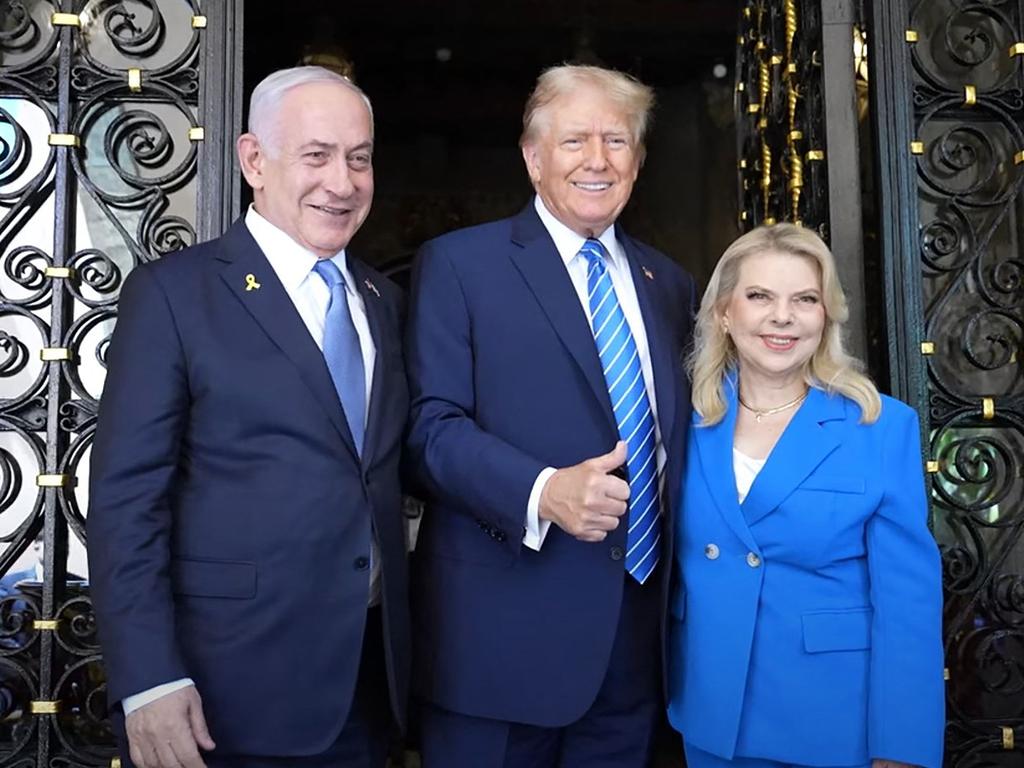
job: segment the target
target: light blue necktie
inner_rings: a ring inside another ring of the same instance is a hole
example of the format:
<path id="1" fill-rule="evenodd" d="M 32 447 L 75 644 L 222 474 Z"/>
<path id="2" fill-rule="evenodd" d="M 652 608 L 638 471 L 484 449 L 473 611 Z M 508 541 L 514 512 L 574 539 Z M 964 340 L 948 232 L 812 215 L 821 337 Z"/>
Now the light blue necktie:
<path id="1" fill-rule="evenodd" d="M 330 298 L 325 316 L 323 346 L 323 354 L 354 440 L 357 451 L 361 454 L 363 445 L 365 414 L 365 371 L 359 338 L 349 311 L 344 278 L 338 266 L 329 259 L 319 259 L 313 270 L 324 280 L 330 291 Z"/>
<path id="2" fill-rule="evenodd" d="M 627 463 L 630 491 L 625 568 L 642 585 L 654 570 L 659 558 L 658 546 L 661 538 L 655 442 L 655 423 L 647 394 L 637 347 L 617 297 L 606 265 L 604 246 L 597 239 L 588 239 L 579 252 L 589 263 L 587 282 L 594 335 L 620 438 L 627 443 Z"/>

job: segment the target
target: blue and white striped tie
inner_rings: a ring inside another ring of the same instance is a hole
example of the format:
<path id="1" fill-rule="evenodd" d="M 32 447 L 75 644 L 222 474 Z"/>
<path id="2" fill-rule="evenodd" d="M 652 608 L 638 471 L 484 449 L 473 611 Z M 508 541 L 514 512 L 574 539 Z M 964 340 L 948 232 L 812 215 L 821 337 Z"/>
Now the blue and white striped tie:
<path id="1" fill-rule="evenodd" d="M 587 259 L 589 303 L 594 335 L 619 434 L 627 446 L 627 463 L 630 491 L 625 568 L 642 585 L 654 570 L 659 558 L 658 546 L 661 537 L 655 442 L 655 423 L 647 394 L 637 347 L 617 297 L 606 265 L 604 248 L 598 239 L 587 239 L 579 253 Z"/>

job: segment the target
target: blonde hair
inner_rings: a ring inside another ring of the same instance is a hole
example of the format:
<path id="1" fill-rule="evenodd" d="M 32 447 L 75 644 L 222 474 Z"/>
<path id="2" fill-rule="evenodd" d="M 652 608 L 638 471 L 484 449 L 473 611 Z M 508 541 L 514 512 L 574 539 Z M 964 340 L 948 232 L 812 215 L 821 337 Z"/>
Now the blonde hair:
<path id="1" fill-rule="evenodd" d="M 741 264 L 748 256 L 771 251 L 805 258 L 817 265 L 821 282 L 825 322 L 819 347 L 805 365 L 804 378 L 808 385 L 848 397 L 860 407 L 862 423 L 874 423 L 881 412 L 881 401 L 875 384 L 862 372 L 863 364 L 844 349 L 843 326 L 848 317 L 848 305 L 836 270 L 834 258 L 826 244 L 811 230 L 786 223 L 769 226 L 760 226 L 738 238 L 726 249 L 715 268 L 703 297 L 697 319 L 693 350 L 686 361 L 692 384 L 693 407 L 702 418 L 702 425 L 709 426 L 720 422 L 726 411 L 724 385 L 727 372 L 736 367 L 738 360 L 735 346 L 722 321 L 724 309 L 738 282 Z"/>
<path id="2" fill-rule="evenodd" d="M 562 65 L 546 69 L 539 77 L 533 91 L 528 98 L 524 113 L 520 146 L 525 146 L 537 140 L 541 131 L 546 125 L 546 109 L 559 98 L 569 95 L 579 88 L 589 86 L 595 88 L 611 99 L 625 113 L 633 142 L 641 152 L 655 98 L 653 89 L 627 74 L 614 70 L 585 65 Z"/>

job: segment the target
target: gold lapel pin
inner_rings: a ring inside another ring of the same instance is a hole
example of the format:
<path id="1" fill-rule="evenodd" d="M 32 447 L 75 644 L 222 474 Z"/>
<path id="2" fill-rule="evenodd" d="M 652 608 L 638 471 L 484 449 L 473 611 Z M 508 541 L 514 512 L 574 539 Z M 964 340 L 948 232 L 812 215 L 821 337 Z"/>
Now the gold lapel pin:
<path id="1" fill-rule="evenodd" d="M 250 273 L 245 275 L 245 289 L 248 293 L 248 291 L 258 290 L 261 288 L 261 284 L 255 278 L 254 274 Z"/>
<path id="2" fill-rule="evenodd" d="M 645 266 L 642 266 L 642 270 L 645 276 L 649 280 L 654 280 L 654 276 L 651 270 Z"/>
<path id="3" fill-rule="evenodd" d="M 379 298 L 380 298 L 380 293 L 376 287 L 369 279 L 365 279 L 364 282 L 365 286 Z"/>

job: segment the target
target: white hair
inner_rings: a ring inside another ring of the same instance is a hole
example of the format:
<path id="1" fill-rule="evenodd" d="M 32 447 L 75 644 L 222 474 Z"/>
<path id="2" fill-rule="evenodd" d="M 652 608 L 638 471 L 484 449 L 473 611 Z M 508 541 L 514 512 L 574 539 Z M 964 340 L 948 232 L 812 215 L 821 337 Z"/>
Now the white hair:
<path id="1" fill-rule="evenodd" d="M 312 83 L 336 83 L 348 88 L 360 96 L 366 106 L 370 116 L 371 134 L 373 130 L 373 111 L 371 103 L 366 94 L 348 78 L 329 69 L 319 66 L 299 66 L 273 72 L 262 80 L 253 90 L 249 101 L 248 131 L 256 136 L 265 148 L 276 147 L 277 139 L 275 132 L 280 103 L 287 92 L 296 87 Z"/>

